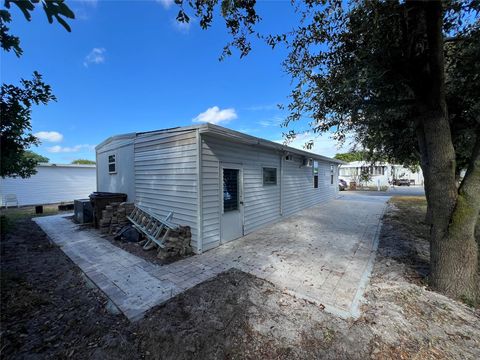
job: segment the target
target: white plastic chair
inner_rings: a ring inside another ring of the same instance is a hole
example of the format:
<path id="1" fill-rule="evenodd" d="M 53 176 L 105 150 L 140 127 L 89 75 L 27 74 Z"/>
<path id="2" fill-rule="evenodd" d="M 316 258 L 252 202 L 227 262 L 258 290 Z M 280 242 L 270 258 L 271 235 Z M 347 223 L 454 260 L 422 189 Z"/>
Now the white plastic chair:
<path id="1" fill-rule="evenodd" d="M 14 205 L 15 207 L 19 207 L 18 202 L 16 195 L 17 194 L 6 194 L 4 200 L 4 204 L 5 208 L 8 208 L 9 205 Z"/>

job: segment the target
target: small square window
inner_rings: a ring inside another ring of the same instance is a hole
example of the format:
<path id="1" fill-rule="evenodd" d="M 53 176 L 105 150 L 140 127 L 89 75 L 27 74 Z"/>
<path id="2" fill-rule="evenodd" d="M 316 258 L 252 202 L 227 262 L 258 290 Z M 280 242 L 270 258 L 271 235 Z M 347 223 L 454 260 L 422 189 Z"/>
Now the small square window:
<path id="1" fill-rule="evenodd" d="M 108 156 L 108 170 L 110 174 L 115 173 L 116 173 L 116 155 L 114 154 Z"/>
<path id="2" fill-rule="evenodd" d="M 263 168 L 263 185 L 276 185 L 277 183 L 277 169 L 275 168 Z"/>

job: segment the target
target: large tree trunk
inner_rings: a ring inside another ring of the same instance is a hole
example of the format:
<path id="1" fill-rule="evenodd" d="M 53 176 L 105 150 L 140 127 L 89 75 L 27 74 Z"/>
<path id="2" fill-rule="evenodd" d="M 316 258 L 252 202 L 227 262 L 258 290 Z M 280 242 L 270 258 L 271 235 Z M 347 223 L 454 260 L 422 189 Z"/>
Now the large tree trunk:
<path id="1" fill-rule="evenodd" d="M 416 16 L 424 16 L 419 26 L 424 32 L 426 43 L 426 55 L 423 59 L 424 65 L 420 71 L 421 75 L 416 89 L 419 117 L 417 121 L 417 134 L 422 160 L 422 168 L 425 172 L 427 201 L 431 216 L 430 246 L 431 250 L 431 270 L 429 279 L 431 286 L 439 291 L 454 297 L 461 298 L 475 299 L 478 288 L 478 250 L 474 235 L 475 228 L 480 208 L 480 183 L 479 146 L 475 147 L 472 163 L 460 188 L 456 186 L 455 171 L 455 152 L 452 140 L 445 97 L 445 79 L 442 26 L 443 22 L 442 4 L 438 1 L 409 3 L 416 11 Z M 419 63 L 416 58 L 413 63 Z"/>
<path id="2" fill-rule="evenodd" d="M 435 279 L 434 286 L 449 294 L 475 301 L 480 301 L 480 284 L 478 262 L 478 245 L 475 238 L 475 230 L 478 219 L 480 208 L 480 137 L 478 133 L 475 147 L 472 154 L 472 159 L 466 174 L 460 186 L 456 203 L 448 225 L 447 235 L 442 239 L 442 251 L 438 254 L 437 265 L 441 268 L 448 268 L 452 270 L 445 275 Z M 448 252 L 446 257 L 443 252 Z M 447 242 L 444 246 L 443 242 Z"/>
<path id="3" fill-rule="evenodd" d="M 416 119 L 416 130 L 417 140 L 419 145 L 420 157 L 420 167 L 421 167 L 424 179 L 424 184 L 425 193 L 427 200 L 427 209 L 424 221 L 427 224 L 431 226 L 433 217 L 432 214 L 432 209 L 430 205 L 431 202 L 428 197 L 430 193 L 429 189 L 430 183 L 428 158 L 427 153 L 426 142 L 424 132 L 423 123 L 423 119 L 420 117 Z"/>

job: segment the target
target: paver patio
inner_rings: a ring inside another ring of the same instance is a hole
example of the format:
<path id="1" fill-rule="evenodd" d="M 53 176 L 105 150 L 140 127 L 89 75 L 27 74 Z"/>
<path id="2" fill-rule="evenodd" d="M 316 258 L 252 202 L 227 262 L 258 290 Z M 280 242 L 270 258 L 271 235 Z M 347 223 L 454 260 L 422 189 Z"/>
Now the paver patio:
<path id="1" fill-rule="evenodd" d="M 149 309 L 229 268 L 234 267 L 269 281 L 296 296 L 325 306 L 325 310 L 343 317 L 359 317 L 359 305 L 374 261 L 381 219 L 388 196 L 353 196 L 347 193 L 336 199 L 311 208 L 212 250 L 165 266 L 158 266 L 114 246 L 93 229 L 81 229 L 63 215 L 43 217 L 33 219 L 47 234 L 113 302 L 130 320 L 137 320 Z"/>

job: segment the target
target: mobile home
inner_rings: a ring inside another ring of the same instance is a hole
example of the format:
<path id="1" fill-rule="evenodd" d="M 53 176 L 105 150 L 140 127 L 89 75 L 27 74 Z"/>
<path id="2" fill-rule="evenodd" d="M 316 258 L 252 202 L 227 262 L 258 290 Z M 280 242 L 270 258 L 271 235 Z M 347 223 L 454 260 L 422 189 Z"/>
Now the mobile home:
<path id="1" fill-rule="evenodd" d="M 359 176 L 363 173 L 369 174 L 370 179 L 364 183 L 368 186 L 388 186 L 392 184 L 394 179 L 408 180 L 413 185 L 423 185 L 424 181 L 423 174 L 421 168 L 419 167 L 414 171 L 402 165 L 383 162 L 377 162 L 373 163 L 365 161 L 354 161 L 340 166 L 339 173 L 340 178 L 346 180 L 347 182 L 355 181 L 359 182 Z"/>
<path id="2" fill-rule="evenodd" d="M 50 204 L 64 202 L 72 202 L 76 199 L 88 197 L 91 192 L 95 191 L 96 183 L 96 174 L 95 165 L 39 163 L 36 167 L 37 173 L 28 178 L 22 179 L 21 177 L 0 179 L 0 186 L 3 197 L 9 195 L 15 195 L 19 206 Z"/>
<path id="3" fill-rule="evenodd" d="M 334 198 L 338 192 L 338 166 L 341 161 L 297 149 L 211 124 L 183 127 L 140 133 L 132 133 L 110 137 L 96 147 L 97 165 L 97 191 L 122 192 L 128 194 L 128 200 L 148 208 L 163 217 L 173 210 L 175 223 L 191 226 L 192 235 L 192 248 L 198 253 L 208 250 L 252 232 L 257 229 L 301 210 Z"/>

